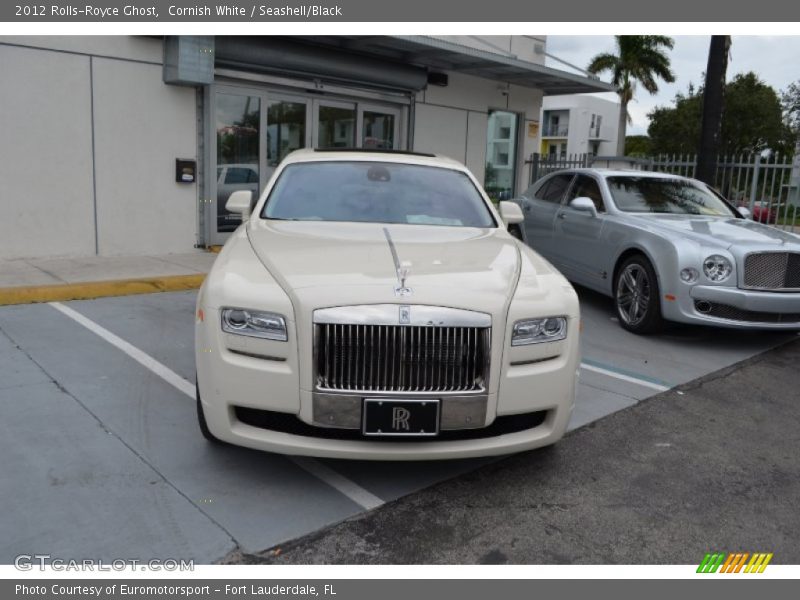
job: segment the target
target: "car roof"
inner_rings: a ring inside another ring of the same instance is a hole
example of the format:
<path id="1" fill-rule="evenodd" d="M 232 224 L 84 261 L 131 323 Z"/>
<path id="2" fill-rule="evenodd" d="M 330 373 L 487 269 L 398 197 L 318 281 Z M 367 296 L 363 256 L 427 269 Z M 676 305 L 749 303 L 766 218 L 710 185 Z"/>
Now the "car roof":
<path id="1" fill-rule="evenodd" d="M 284 158 L 284 163 L 288 164 L 310 162 L 356 161 L 369 162 L 389 162 L 401 164 L 409 164 L 453 169 L 466 172 L 467 169 L 464 164 L 448 157 L 440 155 L 415 152 L 357 149 L 325 150 L 304 148 L 292 152 Z"/>
<path id="2" fill-rule="evenodd" d="M 588 168 L 573 168 L 564 170 L 574 173 L 594 174 L 603 177 L 619 176 L 630 177 L 642 177 L 666 179 L 672 179 L 691 180 L 693 179 L 683 176 L 669 173 L 631 169 Z"/>

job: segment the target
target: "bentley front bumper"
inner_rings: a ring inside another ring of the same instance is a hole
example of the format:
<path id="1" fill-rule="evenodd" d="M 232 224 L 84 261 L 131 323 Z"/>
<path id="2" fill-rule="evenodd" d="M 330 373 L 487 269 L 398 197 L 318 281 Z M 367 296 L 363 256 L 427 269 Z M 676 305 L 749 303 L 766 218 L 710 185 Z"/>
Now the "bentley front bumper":
<path id="1" fill-rule="evenodd" d="M 768 292 L 729 287 L 696 285 L 692 287 L 688 293 L 676 303 L 669 302 L 665 303 L 665 318 L 681 322 L 698 323 L 737 328 L 788 330 L 800 330 L 800 292 Z"/>

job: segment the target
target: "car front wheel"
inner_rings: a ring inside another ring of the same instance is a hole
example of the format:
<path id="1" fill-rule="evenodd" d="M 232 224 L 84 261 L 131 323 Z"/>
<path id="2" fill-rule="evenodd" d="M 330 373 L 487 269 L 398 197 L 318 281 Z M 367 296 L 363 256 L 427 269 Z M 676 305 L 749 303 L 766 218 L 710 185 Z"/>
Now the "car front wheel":
<path id="1" fill-rule="evenodd" d="M 661 312 L 658 282 L 654 269 L 648 260 L 642 256 L 632 256 L 621 265 L 617 272 L 614 297 L 619 321 L 623 328 L 638 334 L 652 333 L 659 330 L 663 324 Z"/>

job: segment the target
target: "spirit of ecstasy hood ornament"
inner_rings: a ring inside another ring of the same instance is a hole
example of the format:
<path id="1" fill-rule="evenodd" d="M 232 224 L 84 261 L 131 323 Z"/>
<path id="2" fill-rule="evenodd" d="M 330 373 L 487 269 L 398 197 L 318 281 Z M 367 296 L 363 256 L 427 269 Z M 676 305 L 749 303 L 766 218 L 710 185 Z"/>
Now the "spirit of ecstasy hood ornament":
<path id="1" fill-rule="evenodd" d="M 398 280 L 398 285 L 394 287 L 394 292 L 397 297 L 405 297 L 413 295 L 413 289 L 406 286 L 406 281 L 408 277 L 410 270 L 409 266 L 401 265 L 396 249 L 390 234 L 388 228 L 384 227 L 383 230 L 392 254 L 397 278 Z"/>

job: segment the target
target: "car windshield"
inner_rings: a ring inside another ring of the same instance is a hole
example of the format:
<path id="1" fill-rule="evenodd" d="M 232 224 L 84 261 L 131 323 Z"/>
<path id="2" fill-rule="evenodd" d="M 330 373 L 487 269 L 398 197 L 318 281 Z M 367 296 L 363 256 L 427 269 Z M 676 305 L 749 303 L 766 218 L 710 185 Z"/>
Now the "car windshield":
<path id="1" fill-rule="evenodd" d="M 732 209 L 719 197 L 708 189 L 687 180 L 649 177 L 621 176 L 611 176 L 606 179 L 613 199 L 618 209 L 628 212 L 643 212 L 677 214 L 687 214 L 730 217 L 735 215 Z"/>
<path id="2" fill-rule="evenodd" d="M 291 164 L 284 169 L 269 196 L 261 216 L 270 219 L 313 221 L 337 221 L 440 225 L 484 228 L 497 226 L 477 188 L 466 174 L 452 169 L 386 162 L 362 161 L 325 161 Z"/>

